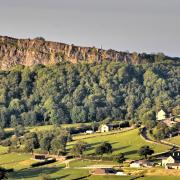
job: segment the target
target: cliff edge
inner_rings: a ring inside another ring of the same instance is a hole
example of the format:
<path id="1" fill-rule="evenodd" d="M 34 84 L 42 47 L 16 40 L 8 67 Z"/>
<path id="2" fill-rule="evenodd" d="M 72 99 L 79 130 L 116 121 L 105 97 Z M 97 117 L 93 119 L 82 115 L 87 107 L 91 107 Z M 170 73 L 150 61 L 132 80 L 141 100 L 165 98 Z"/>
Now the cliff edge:
<path id="1" fill-rule="evenodd" d="M 96 62 L 100 62 L 104 60 L 137 64 L 142 63 L 151 63 L 155 61 L 158 55 L 151 54 L 147 54 L 143 53 L 143 54 L 124 52 L 119 52 L 111 49 L 107 50 L 100 49 L 93 47 L 83 47 L 61 43 L 48 41 L 41 37 L 33 39 L 18 39 L 5 36 L 0 36 L 0 69 L 5 70 L 17 65 L 31 66 L 39 64 L 48 65 L 56 64 L 56 63 L 64 61 L 69 61 L 73 63 L 86 62 L 91 63 Z M 161 54 L 162 58 L 168 58 L 162 54 Z M 169 58 L 167 59 L 175 60 L 175 58 Z"/>

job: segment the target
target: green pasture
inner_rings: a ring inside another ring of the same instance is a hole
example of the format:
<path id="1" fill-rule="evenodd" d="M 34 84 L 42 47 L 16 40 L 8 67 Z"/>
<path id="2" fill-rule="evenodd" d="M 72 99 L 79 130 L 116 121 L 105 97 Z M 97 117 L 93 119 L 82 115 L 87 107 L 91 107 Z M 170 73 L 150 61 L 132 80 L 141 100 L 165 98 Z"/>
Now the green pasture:
<path id="1" fill-rule="evenodd" d="M 113 148 L 113 155 L 115 155 L 119 153 L 124 153 L 124 155 L 128 158 L 133 159 L 137 159 L 139 158 L 139 154 L 138 156 L 137 151 L 141 146 L 148 145 L 153 149 L 154 149 L 155 153 L 157 153 L 165 151 L 169 149 L 170 147 L 166 145 L 151 143 L 147 142 L 138 135 L 138 129 L 134 129 L 126 132 L 121 132 L 113 134 L 105 134 L 101 133 L 96 135 L 97 136 L 93 135 L 92 136 L 91 138 L 88 134 L 86 139 L 85 136 L 81 136 L 83 137 L 83 141 L 87 142 L 90 146 L 90 147 L 86 152 L 86 154 L 93 154 L 95 150 L 95 147 L 102 143 L 104 141 L 111 143 L 111 144 Z M 68 149 L 71 149 L 72 147 L 77 141 L 76 140 L 74 141 L 69 143 L 68 145 Z M 82 138 L 76 136 L 76 139 L 80 140 Z"/>
<path id="2" fill-rule="evenodd" d="M 36 161 L 32 159 L 32 155 L 23 153 L 10 153 L 6 154 L 0 155 L 0 166 L 8 169 L 12 168 L 16 170 L 17 170 L 29 167 L 33 162 L 34 162 Z"/>

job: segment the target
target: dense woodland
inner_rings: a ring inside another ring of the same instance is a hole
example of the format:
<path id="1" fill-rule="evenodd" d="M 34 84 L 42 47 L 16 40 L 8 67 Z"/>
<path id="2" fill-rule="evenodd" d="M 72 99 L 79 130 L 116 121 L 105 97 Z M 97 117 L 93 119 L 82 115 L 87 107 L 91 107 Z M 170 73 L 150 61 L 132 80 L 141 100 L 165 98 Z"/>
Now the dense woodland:
<path id="1" fill-rule="evenodd" d="M 180 68 L 178 62 L 167 61 L 153 63 L 141 64 L 136 65 L 124 63 L 103 61 L 102 63 L 92 63 L 94 64 L 81 63 L 75 64 L 64 62 L 51 66 L 37 65 L 31 68 L 19 66 L 7 71 L 0 71 L 0 125 L 2 128 L 7 127 L 16 127 L 17 125 L 28 126 L 48 124 L 77 123 L 100 121 L 107 119 L 110 120 L 123 120 L 146 121 L 155 120 L 155 113 L 161 108 L 170 112 L 180 104 Z"/>

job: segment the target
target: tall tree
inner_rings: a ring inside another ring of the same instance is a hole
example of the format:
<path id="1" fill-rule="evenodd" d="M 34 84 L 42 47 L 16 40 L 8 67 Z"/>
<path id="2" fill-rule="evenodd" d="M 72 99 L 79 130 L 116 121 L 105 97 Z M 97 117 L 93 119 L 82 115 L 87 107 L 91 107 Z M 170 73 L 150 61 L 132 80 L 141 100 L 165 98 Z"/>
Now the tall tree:
<path id="1" fill-rule="evenodd" d="M 154 152 L 155 151 L 148 146 L 143 146 L 138 150 L 138 154 L 141 156 L 144 156 L 145 159 L 147 159 L 148 155 L 152 155 Z"/>
<path id="2" fill-rule="evenodd" d="M 88 144 L 86 142 L 82 141 L 79 141 L 75 144 L 74 145 L 71 151 L 72 152 L 74 156 L 80 156 L 80 158 L 83 154 L 83 153 L 87 148 Z"/>

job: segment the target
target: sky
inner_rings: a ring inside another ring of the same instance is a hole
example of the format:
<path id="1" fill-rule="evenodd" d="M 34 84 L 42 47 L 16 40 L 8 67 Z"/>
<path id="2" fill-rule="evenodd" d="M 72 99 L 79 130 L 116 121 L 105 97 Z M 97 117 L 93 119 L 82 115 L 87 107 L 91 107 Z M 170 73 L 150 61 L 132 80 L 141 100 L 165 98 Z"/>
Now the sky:
<path id="1" fill-rule="evenodd" d="M 4 35 L 19 38 L 28 38 L 43 37 L 47 40 L 57 41 L 72 44 L 83 46 L 95 46 L 99 48 L 102 46 L 103 49 L 113 49 L 121 51 L 156 53 L 161 52 L 171 56 L 180 56 L 180 0 L 0 0 L 0 35 Z"/>

